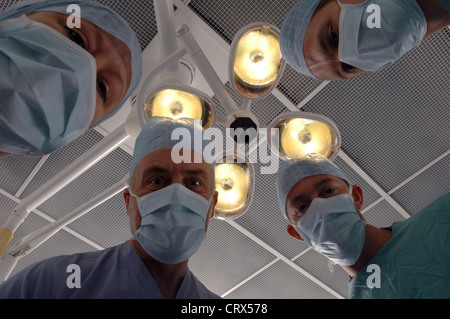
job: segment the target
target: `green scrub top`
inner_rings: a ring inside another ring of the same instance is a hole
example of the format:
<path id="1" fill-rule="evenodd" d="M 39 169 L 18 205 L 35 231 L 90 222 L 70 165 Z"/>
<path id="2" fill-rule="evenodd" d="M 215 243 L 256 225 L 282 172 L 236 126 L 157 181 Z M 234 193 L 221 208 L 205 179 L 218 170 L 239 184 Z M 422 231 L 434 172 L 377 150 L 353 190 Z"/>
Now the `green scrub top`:
<path id="1" fill-rule="evenodd" d="M 392 237 L 364 267 L 359 271 L 355 277 L 348 282 L 349 290 L 348 298 L 355 299 L 411 299 L 416 298 L 421 299 L 450 298 L 450 193 L 447 193 L 422 210 L 406 220 L 401 222 L 392 223 Z M 379 266 L 379 288 L 373 286 L 377 281 L 376 270 L 369 266 L 374 264 Z"/>

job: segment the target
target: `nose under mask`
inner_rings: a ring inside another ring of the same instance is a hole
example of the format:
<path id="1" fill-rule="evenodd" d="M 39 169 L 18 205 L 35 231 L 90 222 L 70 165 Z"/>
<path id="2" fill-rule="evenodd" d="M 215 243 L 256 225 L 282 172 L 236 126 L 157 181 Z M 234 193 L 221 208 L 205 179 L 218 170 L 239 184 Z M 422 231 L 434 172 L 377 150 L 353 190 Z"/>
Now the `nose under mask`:
<path id="1" fill-rule="evenodd" d="M 57 31 L 46 25 L 28 19 L 25 14 L 18 18 L 5 21 L 0 27 L 0 96 L 3 105 L 0 109 L 0 151 L 21 155 L 40 156 L 50 153 L 72 141 L 88 130 L 95 113 L 96 93 L 96 65 L 94 57 L 89 53 Z"/>
<path id="2" fill-rule="evenodd" d="M 297 223 L 296 229 L 301 236 L 311 247 L 337 264 L 346 266 L 355 264 L 361 253 L 364 244 L 366 224 L 362 221 L 354 206 L 352 196 L 348 194 L 343 194 L 327 198 L 314 198 L 305 214 L 301 217 Z"/>
<path id="3" fill-rule="evenodd" d="M 191 191 L 180 184 L 172 184 L 157 191 L 138 197 L 130 192 L 133 196 L 137 198 L 138 207 L 142 217 L 140 228 L 135 232 L 134 236 L 147 253 L 155 259 L 163 263 L 170 264 L 178 263 L 189 259 L 198 249 L 206 236 L 205 227 L 208 212 L 211 206 L 212 198 L 208 200 L 201 196 Z"/>
<path id="4" fill-rule="evenodd" d="M 338 52 L 340 61 L 366 71 L 374 71 L 392 64 L 410 50 L 419 45 L 426 33 L 427 29 L 426 19 L 420 7 L 415 0 L 368 0 L 360 4 L 344 4 L 338 0 L 341 10 L 339 20 L 339 39 Z M 375 24 L 378 19 L 379 25 Z"/>

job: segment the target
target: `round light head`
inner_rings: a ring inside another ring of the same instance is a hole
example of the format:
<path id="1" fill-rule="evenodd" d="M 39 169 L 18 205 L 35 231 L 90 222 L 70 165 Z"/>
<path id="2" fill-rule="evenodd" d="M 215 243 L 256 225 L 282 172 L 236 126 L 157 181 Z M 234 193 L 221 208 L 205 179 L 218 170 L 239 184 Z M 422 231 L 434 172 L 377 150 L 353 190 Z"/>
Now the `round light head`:
<path id="1" fill-rule="evenodd" d="M 218 201 L 215 208 L 215 217 L 219 219 L 233 219 L 239 217 L 246 211 L 250 204 L 253 191 L 253 167 L 246 161 L 240 160 L 234 155 L 232 156 L 221 156 L 221 160 L 215 166 L 215 180 L 216 190 L 218 193 Z"/>
<path id="2" fill-rule="evenodd" d="M 274 119 L 270 125 L 270 131 L 271 137 L 269 140 L 272 150 L 278 153 L 282 159 L 287 159 L 298 158 L 311 153 L 317 153 L 326 157 L 332 161 L 337 154 L 341 145 L 341 137 L 336 125 L 329 119 L 324 116 L 318 114 L 302 112 L 292 112 L 283 114 Z"/>
<path id="3" fill-rule="evenodd" d="M 211 100 L 201 92 L 191 87 L 184 87 L 180 85 L 164 85 L 158 87 L 149 94 L 143 105 L 143 116 L 145 123 L 150 117 L 157 116 L 166 117 L 175 119 L 182 118 L 189 118 L 201 121 L 204 129 L 210 128 L 214 122 L 214 113 Z"/>
<path id="4" fill-rule="evenodd" d="M 285 61 L 282 57 L 279 42 L 279 30 L 275 27 L 269 24 L 259 23 L 254 23 L 245 27 L 238 32 L 232 42 L 229 60 L 229 74 L 230 82 L 235 90 L 245 97 L 252 99 L 261 98 L 267 95 L 276 85 L 280 78 L 285 65 Z"/>

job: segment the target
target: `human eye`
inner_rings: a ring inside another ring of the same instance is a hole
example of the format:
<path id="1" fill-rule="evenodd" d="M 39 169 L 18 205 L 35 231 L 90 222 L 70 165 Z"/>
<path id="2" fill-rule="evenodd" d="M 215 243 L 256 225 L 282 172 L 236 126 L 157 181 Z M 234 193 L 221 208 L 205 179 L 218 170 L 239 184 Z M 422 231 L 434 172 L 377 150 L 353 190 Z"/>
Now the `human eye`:
<path id="1" fill-rule="evenodd" d="M 189 179 L 187 183 L 189 187 L 198 187 L 202 185 L 201 180 L 197 178 L 193 178 Z"/>
<path id="2" fill-rule="evenodd" d="M 338 42 L 339 38 L 337 33 L 334 29 L 332 25 L 330 28 L 330 37 L 333 42 Z"/>
<path id="3" fill-rule="evenodd" d="M 164 187 L 167 186 L 168 182 L 165 177 L 159 176 L 151 176 L 143 181 L 143 187 L 147 189 L 154 190 L 156 190 Z"/>
<path id="4" fill-rule="evenodd" d="M 66 33 L 69 39 L 84 49 L 85 49 L 85 45 L 83 37 L 77 32 L 72 29 L 68 27 L 65 27 Z"/>
<path id="5" fill-rule="evenodd" d="M 343 70 L 347 73 L 352 73 L 356 71 L 356 68 L 355 67 L 345 63 L 341 63 L 342 67 Z"/>
<path id="6" fill-rule="evenodd" d="M 296 211 L 296 216 L 299 217 L 303 216 L 307 209 L 308 209 L 309 205 L 308 203 L 302 203 L 298 205 Z"/>
<path id="7" fill-rule="evenodd" d="M 334 194 L 336 190 L 336 188 L 332 187 L 328 187 L 324 189 L 322 193 L 322 197 L 328 197 Z"/>
<path id="8" fill-rule="evenodd" d="M 103 101 L 106 101 L 108 91 L 108 87 L 104 81 L 98 79 L 97 82 L 97 90 L 100 96 Z"/>

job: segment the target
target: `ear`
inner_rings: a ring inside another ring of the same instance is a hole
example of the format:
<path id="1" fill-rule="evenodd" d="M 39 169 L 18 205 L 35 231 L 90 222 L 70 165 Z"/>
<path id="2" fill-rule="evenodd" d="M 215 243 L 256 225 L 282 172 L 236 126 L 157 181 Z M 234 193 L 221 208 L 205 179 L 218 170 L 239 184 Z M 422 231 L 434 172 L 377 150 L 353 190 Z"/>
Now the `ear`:
<path id="1" fill-rule="evenodd" d="M 287 228 L 287 230 L 288 234 L 300 241 L 304 241 L 304 240 L 301 236 L 292 225 L 288 225 Z"/>
<path id="2" fill-rule="evenodd" d="M 128 188 L 125 188 L 123 191 L 123 195 L 126 207 L 127 212 L 129 209 L 130 202 L 130 198 L 131 196 Z"/>
<path id="3" fill-rule="evenodd" d="M 352 196 L 354 201 L 355 207 L 359 212 L 363 206 L 364 203 L 363 192 L 360 186 L 356 184 L 355 183 L 352 187 Z"/>

